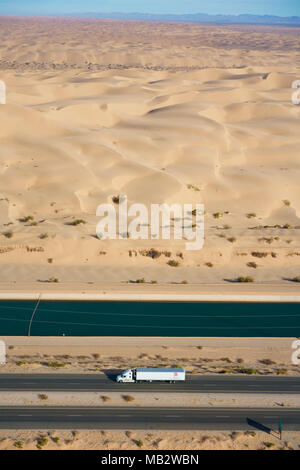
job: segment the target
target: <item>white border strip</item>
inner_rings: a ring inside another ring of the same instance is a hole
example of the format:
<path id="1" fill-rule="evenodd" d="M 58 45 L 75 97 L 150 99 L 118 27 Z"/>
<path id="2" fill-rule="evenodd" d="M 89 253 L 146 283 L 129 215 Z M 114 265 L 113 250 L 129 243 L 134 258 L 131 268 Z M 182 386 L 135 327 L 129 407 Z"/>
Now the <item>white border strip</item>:
<path id="1" fill-rule="evenodd" d="M 198 302 L 292 302 L 300 302 L 300 295 L 283 295 L 285 294 L 272 295 L 238 294 L 171 294 L 119 293 L 34 293 L 0 293 L 0 300 L 38 300 L 40 297 L 40 300 L 81 301 L 155 301 Z"/>

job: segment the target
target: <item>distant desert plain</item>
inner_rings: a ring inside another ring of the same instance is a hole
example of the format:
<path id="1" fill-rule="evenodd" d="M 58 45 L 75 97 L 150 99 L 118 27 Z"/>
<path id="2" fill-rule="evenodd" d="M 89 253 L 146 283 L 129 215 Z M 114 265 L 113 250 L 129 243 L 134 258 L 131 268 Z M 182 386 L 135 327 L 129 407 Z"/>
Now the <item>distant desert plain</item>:
<path id="1" fill-rule="evenodd" d="M 6 104 L 0 104 L 0 286 L 14 286 L 46 282 L 71 283 L 125 283 L 138 280 L 155 284 L 178 283 L 192 284 L 227 283 L 241 276 L 249 277 L 258 283 L 279 283 L 291 285 L 300 272 L 300 107 L 292 103 L 292 83 L 300 78 L 300 36 L 298 28 L 261 26 L 220 26 L 191 24 L 61 18 L 26 18 L 1 16 L 0 21 L 0 78 L 6 85 Z M 96 237 L 96 208 L 101 203 L 113 203 L 117 211 L 120 196 L 128 196 L 128 204 L 205 204 L 205 242 L 202 250 L 186 251 L 185 240 L 132 240 L 129 232 L 123 240 L 101 240 Z"/>

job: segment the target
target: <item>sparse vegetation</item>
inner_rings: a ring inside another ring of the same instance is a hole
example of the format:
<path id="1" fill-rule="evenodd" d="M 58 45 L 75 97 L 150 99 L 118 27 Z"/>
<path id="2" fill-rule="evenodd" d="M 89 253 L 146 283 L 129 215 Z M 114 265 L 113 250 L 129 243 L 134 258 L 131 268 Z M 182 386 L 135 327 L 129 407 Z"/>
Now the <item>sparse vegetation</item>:
<path id="1" fill-rule="evenodd" d="M 53 283 L 59 283 L 59 279 L 54 277 L 50 277 L 48 280 L 48 282 Z"/>
<path id="2" fill-rule="evenodd" d="M 291 202 L 289 200 L 285 199 L 286 200 L 283 200 L 284 205 L 286 206 L 290 206 L 291 204 Z"/>
<path id="3" fill-rule="evenodd" d="M 248 218 L 250 219 L 251 218 L 256 218 L 257 217 L 256 213 L 249 213 L 246 215 L 247 217 Z"/>
<path id="4" fill-rule="evenodd" d="M 232 243 L 234 243 L 238 240 L 234 237 L 229 237 L 227 240 Z"/>
<path id="5" fill-rule="evenodd" d="M 291 279 L 293 282 L 300 283 L 300 276 L 297 276 Z"/>
<path id="6" fill-rule="evenodd" d="M 41 233 L 39 237 L 40 239 L 44 239 L 48 238 L 48 233 Z"/>

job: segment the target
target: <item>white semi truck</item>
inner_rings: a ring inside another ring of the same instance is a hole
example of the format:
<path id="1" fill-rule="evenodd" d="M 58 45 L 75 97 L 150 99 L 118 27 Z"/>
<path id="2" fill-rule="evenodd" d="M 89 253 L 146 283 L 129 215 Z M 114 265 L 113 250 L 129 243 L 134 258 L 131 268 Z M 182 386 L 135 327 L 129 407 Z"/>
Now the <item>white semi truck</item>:
<path id="1" fill-rule="evenodd" d="M 154 382 L 166 382 L 173 383 L 183 381 L 185 380 L 185 370 L 180 368 L 167 368 L 163 369 L 157 368 L 138 368 L 134 369 L 130 369 L 126 370 L 121 374 L 117 376 L 116 381 L 119 383 L 131 383 Z"/>

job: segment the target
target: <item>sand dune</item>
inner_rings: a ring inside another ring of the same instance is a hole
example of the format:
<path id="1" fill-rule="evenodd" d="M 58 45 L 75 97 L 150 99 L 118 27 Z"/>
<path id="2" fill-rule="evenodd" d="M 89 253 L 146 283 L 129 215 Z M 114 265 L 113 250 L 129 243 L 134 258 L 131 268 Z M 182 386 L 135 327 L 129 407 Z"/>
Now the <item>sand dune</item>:
<path id="1" fill-rule="evenodd" d="M 300 196 L 299 181 L 299 129 L 300 107 L 291 103 L 291 83 L 299 77 L 299 32 L 292 28 L 200 26 L 196 25 L 38 18 L 29 19 L 0 17 L 0 78 L 7 84 L 7 105 L 0 105 L 0 260 L 2 267 L 0 281 L 34 281 L 56 275 L 62 280 L 127 281 L 135 276 L 158 281 L 220 282 L 241 275 L 250 275 L 258 281 L 282 281 L 300 274 L 299 259 Z M 204 249 L 198 252 L 186 252 L 184 241 L 140 241 L 124 240 L 104 242 L 95 238 L 97 205 L 125 193 L 130 203 L 204 203 L 206 208 L 206 237 Z M 139 253 L 153 247 L 161 251 L 168 250 L 180 264 L 178 268 L 169 267 L 164 254 L 154 260 Z M 82 219 L 87 223 L 76 226 L 69 225 L 75 219 Z M 253 256 L 253 252 L 265 253 L 259 258 Z M 19 219 L 33 217 L 25 222 Z"/>

